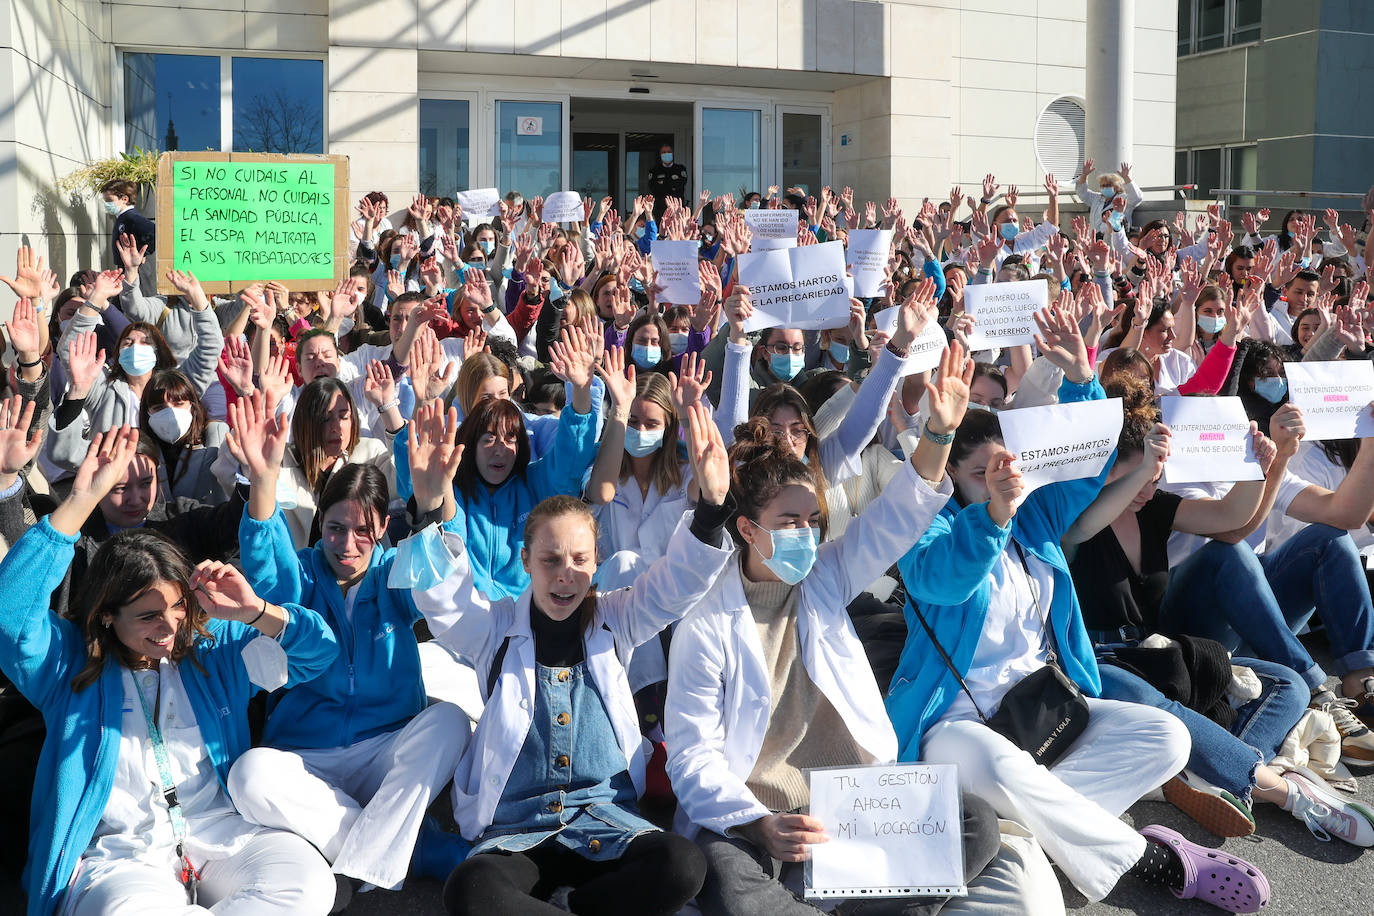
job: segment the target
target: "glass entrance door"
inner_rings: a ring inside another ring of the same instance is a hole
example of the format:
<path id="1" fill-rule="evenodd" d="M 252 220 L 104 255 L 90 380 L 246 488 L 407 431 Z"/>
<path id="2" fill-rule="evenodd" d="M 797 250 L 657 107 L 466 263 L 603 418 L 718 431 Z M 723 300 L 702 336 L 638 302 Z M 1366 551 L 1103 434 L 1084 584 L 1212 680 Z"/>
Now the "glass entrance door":
<path id="1" fill-rule="evenodd" d="M 614 133 L 574 132 L 573 136 L 571 189 L 580 192 L 584 198 L 599 200 L 604 196 L 618 193 L 620 181 L 620 134 Z"/>
<path id="2" fill-rule="evenodd" d="M 829 137 L 828 116 L 822 111 L 779 107 L 778 120 L 779 177 L 781 189 L 800 188 L 805 196 L 818 196 L 821 188 L 828 183 Z"/>

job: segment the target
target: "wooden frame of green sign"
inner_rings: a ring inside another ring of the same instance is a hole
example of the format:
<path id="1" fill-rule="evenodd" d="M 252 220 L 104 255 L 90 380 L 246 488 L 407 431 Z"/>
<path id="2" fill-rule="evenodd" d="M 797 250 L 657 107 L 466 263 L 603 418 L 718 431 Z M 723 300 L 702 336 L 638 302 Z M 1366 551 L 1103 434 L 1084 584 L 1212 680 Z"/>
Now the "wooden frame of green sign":
<path id="1" fill-rule="evenodd" d="M 347 274 L 350 215 L 349 162 L 347 156 L 204 152 L 171 152 L 160 155 L 158 171 L 156 260 L 158 292 L 173 293 L 165 274 L 177 268 L 196 274 L 208 295 L 233 293 L 253 283 L 276 280 L 292 291 L 332 290 Z M 175 166 L 185 163 L 219 163 L 225 169 L 201 168 L 177 172 Z M 321 166 L 333 167 L 332 187 L 319 187 L 318 178 L 328 174 Z M 294 182 L 312 186 L 305 191 L 289 186 Z"/>

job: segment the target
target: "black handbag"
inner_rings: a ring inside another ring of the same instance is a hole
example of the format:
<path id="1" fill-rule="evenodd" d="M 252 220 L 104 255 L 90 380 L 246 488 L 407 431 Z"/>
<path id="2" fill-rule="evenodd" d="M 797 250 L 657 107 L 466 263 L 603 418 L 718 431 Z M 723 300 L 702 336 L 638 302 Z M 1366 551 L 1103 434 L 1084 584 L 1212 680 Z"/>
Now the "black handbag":
<path id="1" fill-rule="evenodd" d="M 997 712 L 990 718 L 984 715 L 955 666 L 914 601 L 910 603 L 920 623 L 983 723 L 1029 754 L 1038 763 L 1049 769 L 1064 755 L 1087 727 L 1089 710 L 1086 700 L 1076 684 L 1064 674 L 1059 666 L 1051 623 L 1041 609 L 1035 589 L 1030 589 L 1047 638 L 1047 664 L 1015 684 L 1004 696 Z M 1033 581 L 1021 547 L 1013 541 L 1029 583 Z"/>

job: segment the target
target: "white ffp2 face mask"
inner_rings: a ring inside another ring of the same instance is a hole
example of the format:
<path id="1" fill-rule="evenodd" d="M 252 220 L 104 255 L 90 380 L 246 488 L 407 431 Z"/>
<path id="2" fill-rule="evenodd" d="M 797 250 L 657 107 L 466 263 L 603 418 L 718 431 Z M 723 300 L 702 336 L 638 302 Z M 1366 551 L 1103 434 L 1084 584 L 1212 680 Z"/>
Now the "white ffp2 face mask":
<path id="1" fill-rule="evenodd" d="M 260 635 L 245 645 L 241 652 L 241 657 L 248 675 L 252 683 L 269 692 L 273 691 L 285 685 L 288 679 L 288 662 L 286 653 L 278 641 L 265 635 Z"/>
<path id="2" fill-rule="evenodd" d="M 193 422 L 193 415 L 191 409 L 180 407 L 161 407 L 150 412 L 148 421 L 151 432 L 164 442 L 170 444 L 181 441 L 189 431 Z"/>

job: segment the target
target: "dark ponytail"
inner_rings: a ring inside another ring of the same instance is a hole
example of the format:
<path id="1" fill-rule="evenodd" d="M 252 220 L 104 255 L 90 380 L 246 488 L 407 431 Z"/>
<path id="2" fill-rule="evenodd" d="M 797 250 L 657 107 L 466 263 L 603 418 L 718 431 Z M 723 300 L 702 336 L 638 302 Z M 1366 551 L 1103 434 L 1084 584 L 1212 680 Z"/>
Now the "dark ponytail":
<path id="1" fill-rule="evenodd" d="M 825 497 L 825 483 L 815 463 L 807 464 L 796 458 L 772 431 L 767 417 L 757 416 L 736 428 L 736 440 L 728 453 L 732 468 L 731 493 L 736 508 L 727 529 L 738 546 L 746 546 L 735 522 L 741 516 L 755 521 L 773 499 L 787 486 L 798 485 L 810 487 L 816 493 L 821 515 L 820 539 L 824 541 L 828 528 L 828 509 Z"/>

